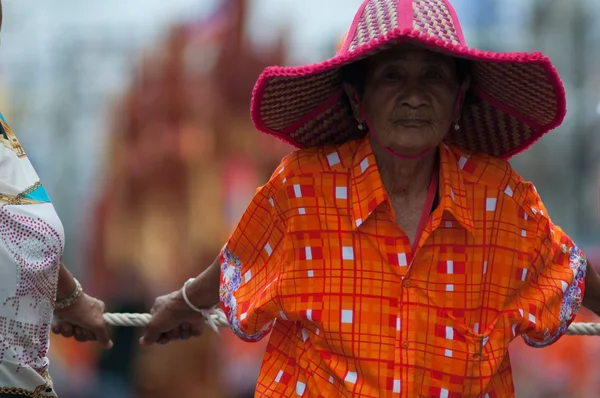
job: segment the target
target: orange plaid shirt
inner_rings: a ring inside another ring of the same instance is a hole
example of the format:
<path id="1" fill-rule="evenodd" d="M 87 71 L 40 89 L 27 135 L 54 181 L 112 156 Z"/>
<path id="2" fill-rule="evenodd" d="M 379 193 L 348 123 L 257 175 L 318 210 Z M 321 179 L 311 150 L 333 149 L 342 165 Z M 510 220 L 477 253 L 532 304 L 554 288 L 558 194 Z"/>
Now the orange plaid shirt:
<path id="1" fill-rule="evenodd" d="M 438 204 L 429 217 L 413 253 L 409 240 L 398 225 L 380 176 L 368 137 L 338 146 L 299 150 L 286 157 L 267 184 L 260 188 L 221 253 L 221 302 L 233 331 L 245 341 L 257 341 L 271 332 L 256 390 L 257 397 L 514 397 L 508 343 L 520 334 L 529 345 L 541 347 L 555 342 L 564 332 L 581 306 L 587 259 L 560 228 L 552 224 L 532 184 L 524 181 L 506 162 L 484 155 L 467 155 L 457 148 L 440 145 Z"/>

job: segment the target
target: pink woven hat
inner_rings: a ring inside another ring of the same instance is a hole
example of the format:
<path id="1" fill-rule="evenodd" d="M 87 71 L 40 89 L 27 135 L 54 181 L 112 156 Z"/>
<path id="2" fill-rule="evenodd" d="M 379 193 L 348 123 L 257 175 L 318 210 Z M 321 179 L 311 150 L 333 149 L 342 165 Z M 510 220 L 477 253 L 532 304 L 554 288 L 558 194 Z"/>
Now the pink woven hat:
<path id="1" fill-rule="evenodd" d="M 273 135 L 298 148 L 337 144 L 363 136 L 364 132 L 359 130 L 343 91 L 341 67 L 367 57 L 401 42 L 410 42 L 450 56 L 471 60 L 471 90 L 475 98 L 464 107 L 459 130 L 450 132 L 446 138 L 447 142 L 475 152 L 483 152 L 497 157 L 508 158 L 525 150 L 543 135 L 560 124 L 566 113 L 565 93 L 561 80 L 549 59 L 541 53 L 497 53 L 470 48 L 466 45 L 456 13 L 448 0 L 366 0 L 358 10 L 341 50 L 332 59 L 313 65 L 290 67 L 269 67 L 264 70 L 255 85 L 251 108 L 252 120 L 258 130 Z"/>

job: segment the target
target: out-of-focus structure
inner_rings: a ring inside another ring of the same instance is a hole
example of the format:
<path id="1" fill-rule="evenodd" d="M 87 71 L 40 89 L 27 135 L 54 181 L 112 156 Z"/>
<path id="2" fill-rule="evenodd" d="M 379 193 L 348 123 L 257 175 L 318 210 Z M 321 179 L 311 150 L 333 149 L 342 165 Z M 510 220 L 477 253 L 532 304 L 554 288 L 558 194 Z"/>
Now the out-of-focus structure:
<path id="1" fill-rule="evenodd" d="M 89 281 L 93 281 L 94 293 L 107 300 L 112 311 L 147 311 L 156 296 L 178 289 L 186 279 L 201 272 L 215 257 L 260 184 L 265 182 L 289 148 L 255 131 L 249 116 L 249 106 L 253 85 L 264 66 L 284 63 L 285 47 L 283 39 L 270 49 L 255 49 L 244 37 L 247 2 L 243 0 L 223 1 L 208 19 L 174 27 L 163 45 L 147 54 L 136 73 L 128 93 L 117 105 L 108 154 L 105 185 L 98 203 L 90 255 Z M 118 378 L 133 378 L 139 397 L 222 397 L 252 392 L 264 345 L 242 346 L 228 331 L 219 336 L 208 330 L 202 338 L 163 347 L 137 348 L 133 330 L 123 330 L 116 337 L 115 345 L 120 348 L 100 359 L 102 379 L 115 385 Z M 242 391 L 223 391 L 223 385 L 230 387 L 238 386 Z M 220 382 L 224 372 L 227 376 L 227 383 Z"/>

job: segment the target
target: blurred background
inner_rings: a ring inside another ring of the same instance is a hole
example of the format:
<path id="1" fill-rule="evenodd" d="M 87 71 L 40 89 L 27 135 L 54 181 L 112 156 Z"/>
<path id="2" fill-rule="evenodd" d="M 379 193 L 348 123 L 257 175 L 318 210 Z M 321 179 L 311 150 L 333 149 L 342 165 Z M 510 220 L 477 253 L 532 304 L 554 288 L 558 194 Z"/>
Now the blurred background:
<path id="1" fill-rule="evenodd" d="M 248 114 L 252 86 L 264 66 L 314 62 L 332 57 L 361 0 L 102 0 L 5 0 L 0 52 L 0 107 L 26 149 L 65 225 L 67 237 L 65 261 L 87 290 L 105 300 L 112 312 L 147 312 L 155 297 L 177 288 L 212 261 L 259 185 L 264 184 L 288 148 L 254 130 Z M 592 263 L 600 266 L 600 159 L 600 23 L 600 2 L 592 0 L 453 0 L 469 45 L 495 51 L 542 51 L 552 58 L 566 84 L 569 111 L 565 123 L 524 154 L 512 160 L 514 167 L 536 186 L 554 220 L 586 250 Z M 139 350 L 136 329 L 114 329 L 115 349 L 102 354 L 93 345 L 52 338 L 51 371 L 61 398 L 208 397 L 251 398 L 265 344 L 239 343 L 227 330 L 218 335 L 209 332 L 199 340 Z M 599 397 L 600 385 L 600 338 L 565 337 L 549 349 L 535 350 L 516 340 L 511 347 L 517 397 Z M 599 321 L 584 310 L 577 321 Z"/>

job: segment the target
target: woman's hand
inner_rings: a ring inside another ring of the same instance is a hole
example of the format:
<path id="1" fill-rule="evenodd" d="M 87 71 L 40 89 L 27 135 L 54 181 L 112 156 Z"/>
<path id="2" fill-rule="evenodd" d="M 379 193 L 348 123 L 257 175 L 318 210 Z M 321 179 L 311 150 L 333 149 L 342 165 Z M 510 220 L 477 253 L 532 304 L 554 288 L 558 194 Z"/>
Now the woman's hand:
<path id="1" fill-rule="evenodd" d="M 182 291 L 178 290 L 166 295 L 157 298 L 150 312 L 152 317 L 144 333 L 140 340 L 140 344 L 145 345 L 150 345 L 155 343 L 164 344 L 174 340 L 184 340 L 201 335 L 203 331 L 204 317 L 190 308 L 185 302 L 183 298 Z"/>
<path id="2" fill-rule="evenodd" d="M 188 281 L 185 287 L 169 294 L 157 298 L 150 312 L 152 317 L 140 341 L 141 345 L 150 345 L 155 343 L 164 344 L 174 340 L 182 340 L 202 335 L 205 317 L 188 306 L 183 296 L 183 289 L 186 289 L 187 297 L 194 306 L 203 309 L 211 308 L 220 302 L 219 295 L 220 265 L 218 256 L 209 267 L 193 280 Z"/>
<path id="3" fill-rule="evenodd" d="M 79 342 L 92 341 L 97 341 L 100 346 L 105 349 L 110 349 L 114 345 L 110 339 L 108 328 L 102 317 L 105 307 L 103 302 L 95 298 L 83 293 L 81 297 L 70 306 L 62 309 L 57 309 L 54 311 L 55 319 L 55 323 L 52 327 L 53 332 L 68 338 L 73 337 Z"/>

